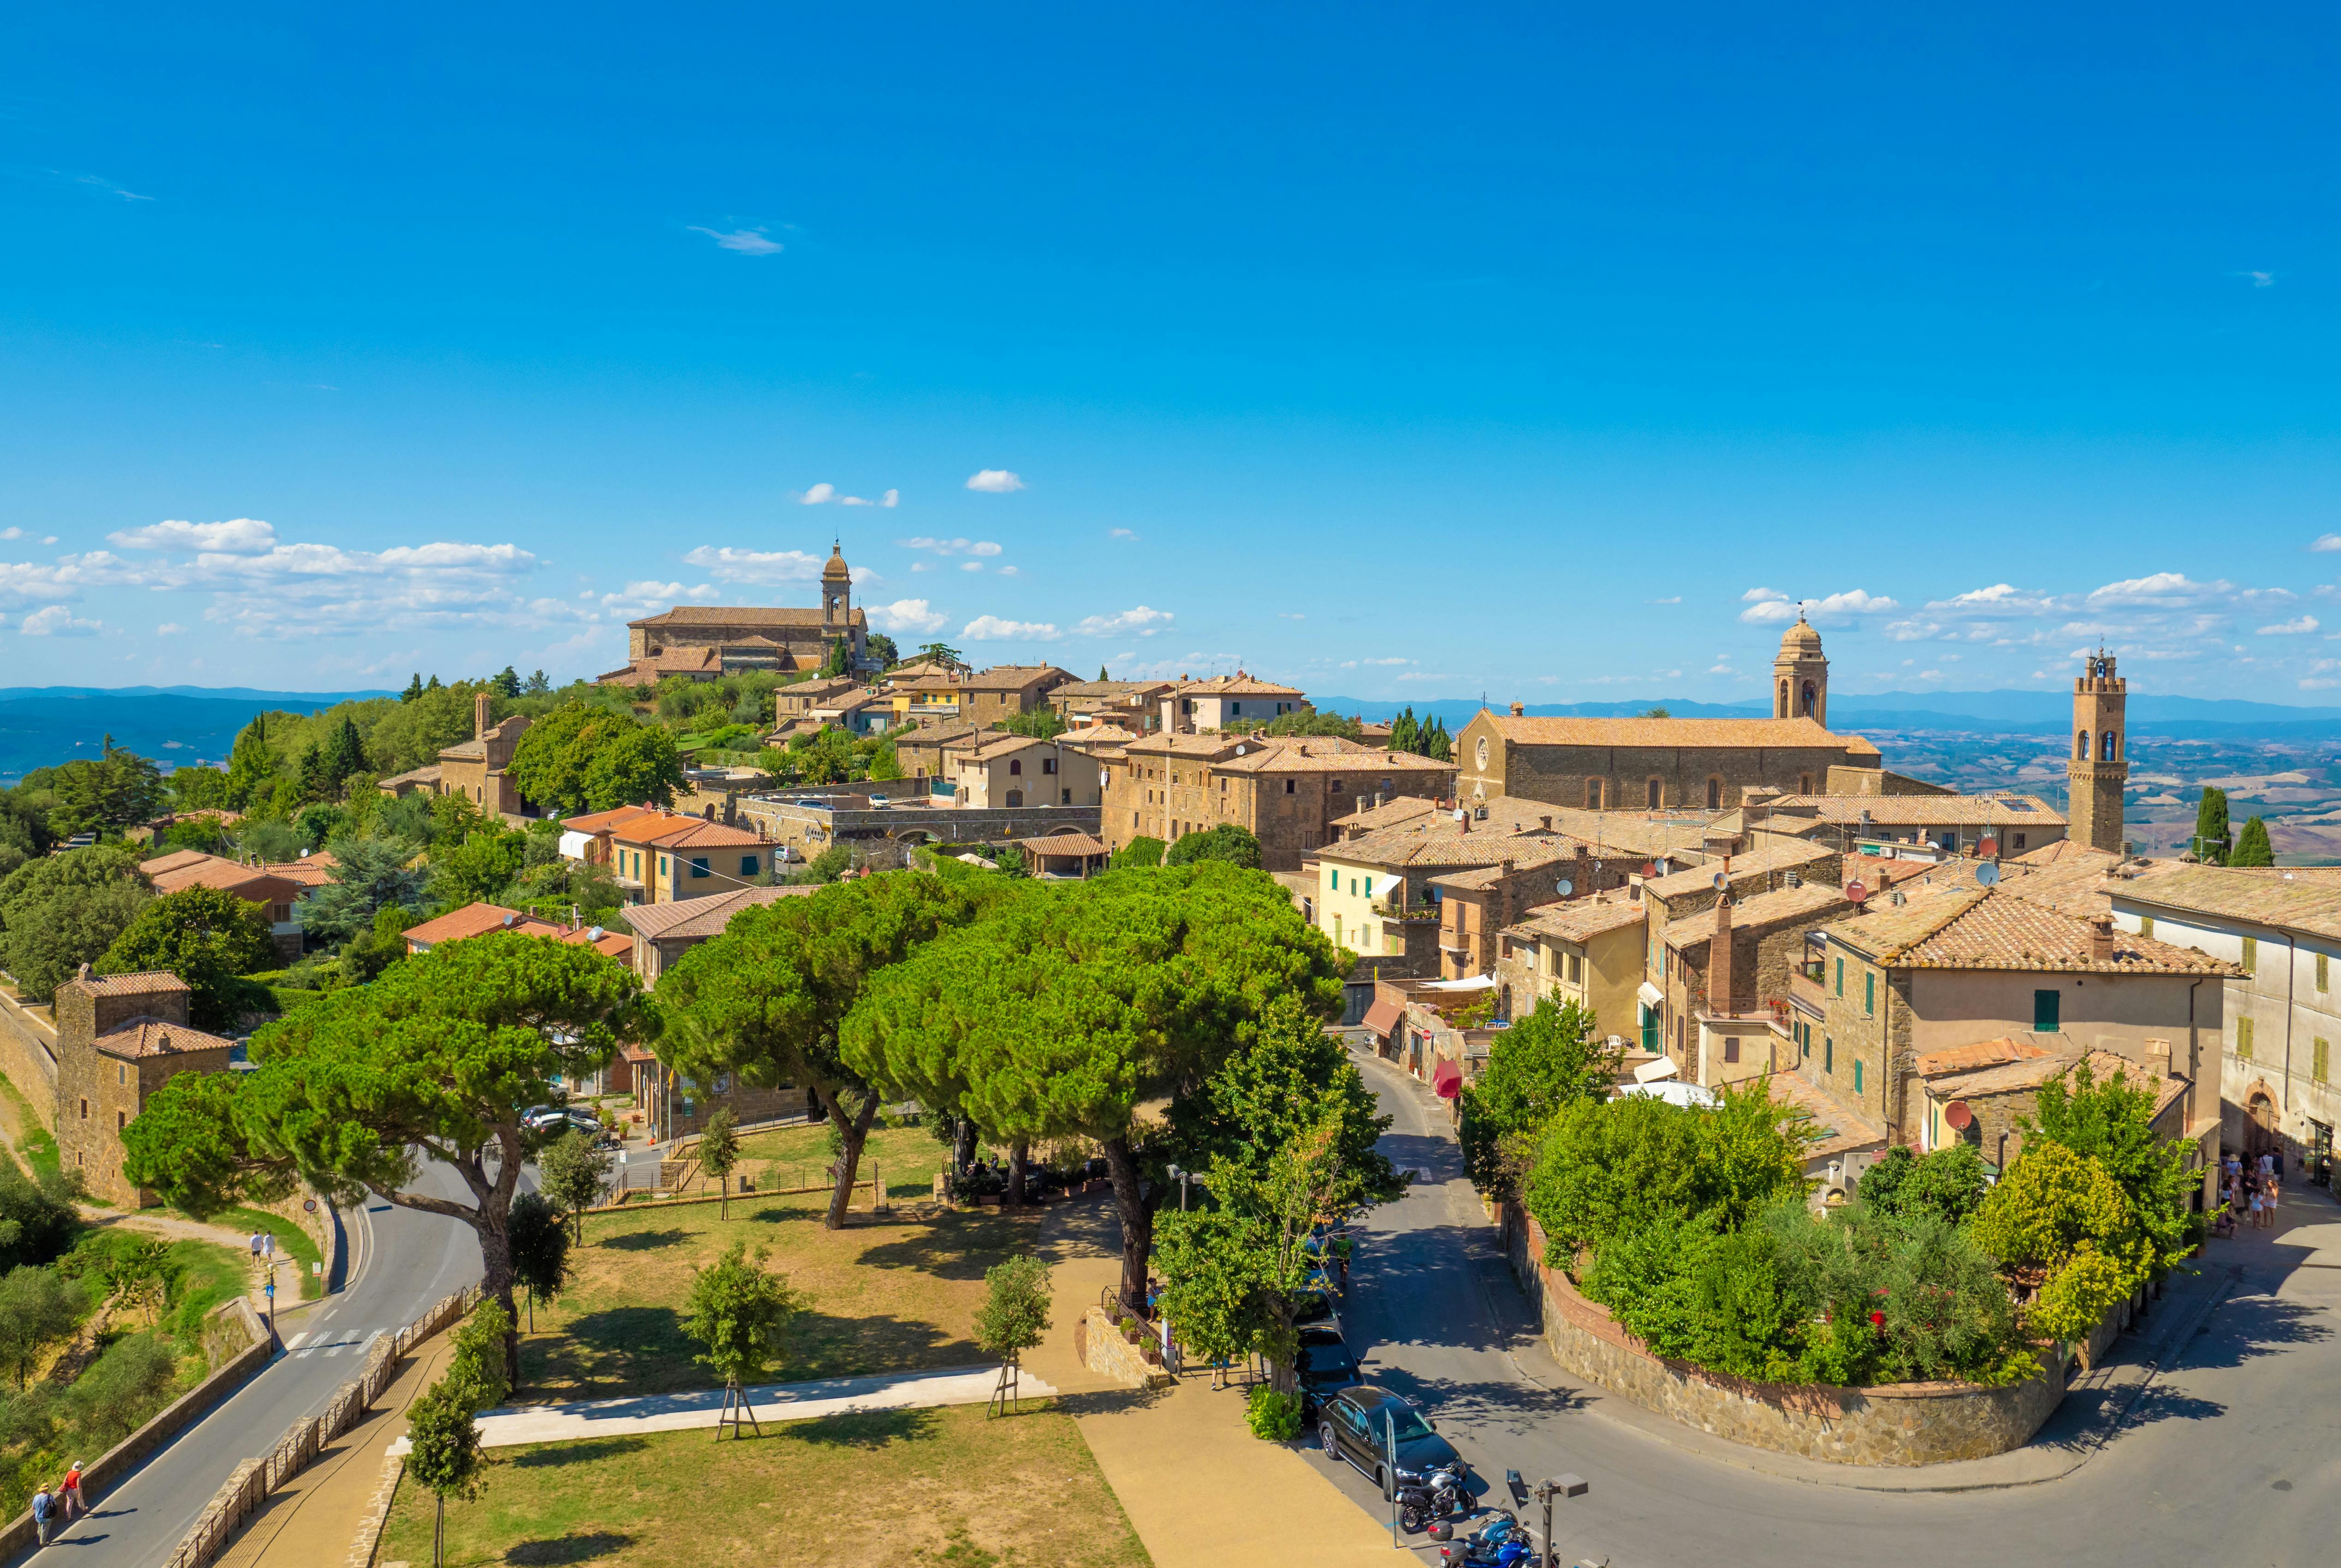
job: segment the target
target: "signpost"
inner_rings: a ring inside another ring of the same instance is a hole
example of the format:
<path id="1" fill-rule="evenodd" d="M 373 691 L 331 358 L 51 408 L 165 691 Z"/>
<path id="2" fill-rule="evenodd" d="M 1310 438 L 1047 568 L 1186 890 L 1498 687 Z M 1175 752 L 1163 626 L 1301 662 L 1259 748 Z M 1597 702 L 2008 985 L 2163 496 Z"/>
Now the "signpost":
<path id="1" fill-rule="evenodd" d="M 1557 1568 L 1559 1561 L 1554 1541 L 1553 1527 L 1553 1501 L 1556 1496 L 1572 1498 L 1585 1495 L 1590 1487 L 1585 1480 L 1572 1473 L 1565 1473 L 1539 1483 L 1534 1493 L 1543 1504 L 1543 1538 L 1541 1545 L 1541 1558 L 1544 1568 Z"/>
<path id="2" fill-rule="evenodd" d="M 1399 1494 L 1400 1487 L 1395 1435 L 1394 1413 L 1386 1408 L 1385 1414 L 1387 1487 L 1391 1513 L 1390 1526 L 1394 1549 L 1403 1549 L 1403 1543 L 1400 1540 L 1400 1531 Z"/>

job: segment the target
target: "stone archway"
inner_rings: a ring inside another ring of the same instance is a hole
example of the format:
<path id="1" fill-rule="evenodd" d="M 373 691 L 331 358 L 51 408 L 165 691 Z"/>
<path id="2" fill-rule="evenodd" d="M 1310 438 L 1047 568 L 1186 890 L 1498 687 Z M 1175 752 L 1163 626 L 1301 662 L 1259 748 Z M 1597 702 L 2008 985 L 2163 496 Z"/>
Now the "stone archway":
<path id="1" fill-rule="evenodd" d="M 2264 1087 L 2255 1086 L 2246 1097 L 2244 1134 L 2246 1143 L 2246 1153 L 2248 1159 L 2256 1159 L 2261 1154 L 2277 1151 L 2280 1144 L 2278 1113 L 2273 1095 Z"/>

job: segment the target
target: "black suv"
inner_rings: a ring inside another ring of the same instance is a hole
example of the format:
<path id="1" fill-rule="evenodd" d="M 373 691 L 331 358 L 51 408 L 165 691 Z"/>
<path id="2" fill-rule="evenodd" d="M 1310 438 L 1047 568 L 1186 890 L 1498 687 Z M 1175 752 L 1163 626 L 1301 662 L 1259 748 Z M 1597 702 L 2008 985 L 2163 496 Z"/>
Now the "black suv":
<path id="1" fill-rule="evenodd" d="M 1341 1389 L 1326 1400 L 1320 1412 L 1319 1432 L 1325 1454 L 1347 1462 L 1373 1481 L 1387 1499 L 1395 1483 L 1390 1473 L 1390 1438 L 1394 1430 L 1397 1468 L 1401 1477 L 1411 1479 L 1452 1462 L 1461 1468 L 1459 1453 L 1432 1429 L 1411 1401 L 1376 1384 L 1360 1384 Z"/>
<path id="2" fill-rule="evenodd" d="M 1360 1382 L 1358 1363 L 1338 1330 L 1325 1325 L 1299 1329 L 1295 1366 L 1298 1384 L 1304 1402 L 1304 1419 L 1314 1417 L 1334 1392 Z"/>

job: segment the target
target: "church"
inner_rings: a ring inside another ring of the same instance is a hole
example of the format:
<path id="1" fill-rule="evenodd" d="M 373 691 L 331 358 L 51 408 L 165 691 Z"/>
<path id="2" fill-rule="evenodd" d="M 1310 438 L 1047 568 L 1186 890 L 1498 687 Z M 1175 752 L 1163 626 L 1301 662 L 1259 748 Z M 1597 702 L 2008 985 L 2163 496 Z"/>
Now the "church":
<path id="1" fill-rule="evenodd" d="M 629 665 L 596 678 L 601 684 L 650 687 L 671 676 L 710 681 L 724 674 L 758 670 L 789 673 L 819 670 L 837 639 L 844 638 L 851 660 L 857 669 L 866 660 L 867 613 L 852 606 L 852 575 L 838 544 L 821 573 L 822 602 L 819 609 L 746 607 L 678 606 L 660 615 L 629 622 Z"/>
<path id="2" fill-rule="evenodd" d="M 1784 636 L 1775 662 L 1770 718 L 1737 719 L 1527 717 L 1519 702 L 1505 715 L 1484 708 L 1461 731 L 1456 754 L 1459 792 L 1467 799 L 1521 799 L 1586 809 L 1729 809 L 1741 805 L 1745 791 L 1759 788 L 1787 795 L 1875 792 L 1882 767 L 1880 753 L 1862 736 L 1835 734 L 1826 729 L 1828 670 L 1819 634 L 1800 616 Z"/>

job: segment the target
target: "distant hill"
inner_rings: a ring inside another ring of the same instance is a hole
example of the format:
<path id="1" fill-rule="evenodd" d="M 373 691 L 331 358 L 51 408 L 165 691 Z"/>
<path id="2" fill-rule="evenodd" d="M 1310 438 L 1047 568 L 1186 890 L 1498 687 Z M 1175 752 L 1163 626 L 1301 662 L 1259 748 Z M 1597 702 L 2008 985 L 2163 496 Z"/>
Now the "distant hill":
<path id="1" fill-rule="evenodd" d="M 12 783 L 31 769 L 98 754 L 108 733 L 119 746 L 155 759 L 167 767 L 224 761 L 237 733 L 260 711 L 314 712 L 347 700 L 397 695 L 393 692 L 274 692 L 248 689 L 144 688 L 113 690 L 82 688 L 0 689 L 0 783 Z"/>
<path id="2" fill-rule="evenodd" d="M 1831 724 L 1836 729 L 2058 735 L 2070 721 L 2071 701 L 2067 692 L 2006 690 L 1979 692 L 1831 693 L 1829 702 Z M 2289 706 L 2245 700 L 2138 694 L 2128 700 L 2132 727 L 2137 733 L 2181 738 L 2341 739 L 2341 708 Z M 1658 697 L 1609 702 L 1525 705 L 1529 716 L 1625 717 L 1663 706 L 1676 718 L 1762 718 L 1770 710 L 1763 701 L 1722 705 Z M 1320 710 L 1386 720 L 1410 704 L 1419 719 L 1440 718 L 1450 731 L 1459 729 L 1483 705 L 1469 699 L 1409 702 L 1331 696 L 1313 700 Z"/>

